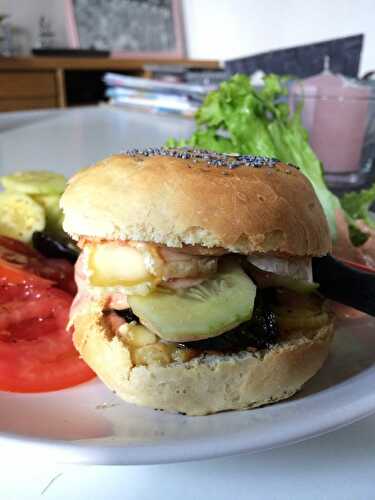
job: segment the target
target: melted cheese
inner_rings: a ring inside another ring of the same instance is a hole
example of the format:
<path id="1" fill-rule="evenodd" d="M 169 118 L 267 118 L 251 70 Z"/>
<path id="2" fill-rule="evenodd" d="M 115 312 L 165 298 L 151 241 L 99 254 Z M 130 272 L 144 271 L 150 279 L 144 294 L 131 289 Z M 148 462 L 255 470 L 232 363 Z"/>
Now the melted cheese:
<path id="1" fill-rule="evenodd" d="M 129 245 L 123 244 L 119 244 L 116 242 L 109 242 L 96 245 L 89 246 L 89 268 L 91 272 L 90 279 L 91 284 L 98 286 L 114 286 L 118 285 L 131 286 L 154 280 L 146 266 L 144 256 L 135 248 Z"/>
<path id="2" fill-rule="evenodd" d="M 217 270 L 217 257 L 187 255 L 183 253 L 167 249 L 160 248 L 153 244 L 138 242 L 105 242 L 97 244 L 88 244 L 84 246 L 88 254 L 88 263 L 91 285 L 104 287 L 113 286 L 120 286 L 131 287 L 145 283 L 153 283 L 155 286 L 161 282 L 168 282 L 169 280 L 206 278 L 214 274 Z"/>

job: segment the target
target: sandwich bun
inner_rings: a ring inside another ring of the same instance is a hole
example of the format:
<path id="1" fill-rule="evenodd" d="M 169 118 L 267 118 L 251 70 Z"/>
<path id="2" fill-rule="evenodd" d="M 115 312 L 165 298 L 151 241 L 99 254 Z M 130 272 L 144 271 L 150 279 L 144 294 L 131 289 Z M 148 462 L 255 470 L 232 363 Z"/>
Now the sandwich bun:
<path id="1" fill-rule="evenodd" d="M 114 333 L 105 320 L 100 307 L 94 308 L 85 314 L 77 316 L 75 323 L 74 343 L 83 358 L 105 384 L 127 402 L 159 409 L 191 415 L 205 415 L 227 410 L 238 410 L 256 407 L 286 399 L 294 394 L 320 369 L 328 354 L 333 335 L 333 324 L 332 319 L 325 325 L 314 330 L 294 332 L 289 338 L 276 344 L 269 349 L 253 352 L 245 351 L 229 354 L 218 353 L 201 355 L 186 362 L 174 362 L 165 366 L 157 364 L 149 365 L 133 365 L 130 350 L 120 337 Z"/>
<path id="2" fill-rule="evenodd" d="M 269 349 L 253 352 L 245 351 L 229 354 L 205 354 L 186 362 L 175 362 L 165 366 L 157 365 L 136 365 L 132 363 L 129 349 L 119 336 L 115 335 L 106 323 L 100 310 L 84 315 L 78 316 L 75 321 L 74 343 L 83 358 L 105 384 L 127 402 L 162 410 L 184 413 L 188 415 L 205 415 L 226 410 L 240 410 L 264 405 L 288 398 L 297 392 L 321 367 L 327 357 L 333 336 L 333 321 L 315 330 L 293 332 L 293 336 L 273 346 Z"/>
<path id="3" fill-rule="evenodd" d="M 112 240 L 128 240 L 152 242 L 176 248 L 186 245 L 199 245 L 207 247 L 221 247 L 231 252 L 238 252 L 244 254 L 273 252 L 296 256 L 319 256 L 328 253 L 332 247 L 326 219 L 321 206 L 308 179 L 295 167 L 270 159 L 249 156 L 247 163 L 238 161 L 236 156 L 211 154 L 196 152 L 182 154 L 167 150 L 157 150 L 152 154 L 121 154 L 112 156 L 80 172 L 71 179 L 61 201 L 61 205 L 65 216 L 64 229 L 75 238 L 83 237 Z M 234 168 L 228 168 L 228 164 L 236 164 L 240 164 Z"/>
<path id="4" fill-rule="evenodd" d="M 64 229 L 76 239 L 83 238 L 83 244 L 106 240 L 154 243 L 168 247 L 180 248 L 189 245 L 200 250 L 211 249 L 215 252 L 249 254 L 267 254 L 285 257 L 307 257 L 325 255 L 332 247 L 327 222 L 321 206 L 309 181 L 296 167 L 268 158 L 217 154 L 196 150 L 181 150 L 149 149 L 142 152 L 135 151 L 112 156 L 80 172 L 71 179 L 60 203 L 65 214 Z M 192 358 L 172 358 L 162 362 L 153 359 L 144 362 L 135 356 L 131 346 L 118 329 L 112 327 L 107 317 L 111 314 L 107 299 L 92 295 L 86 305 L 73 314 L 74 343 L 83 358 L 105 384 L 128 402 L 189 415 L 204 415 L 226 410 L 256 407 L 290 397 L 319 370 L 327 356 L 333 335 L 333 323 L 330 317 L 318 327 L 281 336 L 282 340 L 268 349 L 258 350 L 247 349 L 237 352 L 200 351 Z"/>

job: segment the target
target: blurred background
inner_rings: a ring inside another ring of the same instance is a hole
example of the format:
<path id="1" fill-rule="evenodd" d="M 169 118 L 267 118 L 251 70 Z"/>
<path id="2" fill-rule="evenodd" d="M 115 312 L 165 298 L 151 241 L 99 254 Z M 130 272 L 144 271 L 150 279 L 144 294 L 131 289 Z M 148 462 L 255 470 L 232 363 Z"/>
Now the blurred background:
<path id="1" fill-rule="evenodd" d="M 304 44 L 361 33 L 365 35 L 366 40 L 361 59 L 360 74 L 374 69 L 375 49 L 375 33 L 373 26 L 374 2 L 370 0 L 332 0 L 328 2 L 321 0 L 312 0 L 308 2 L 301 2 L 297 0 L 261 0 L 182 0 L 186 46 L 186 56 L 195 59 L 207 59 L 226 60 L 281 48 Z M 0 12 L 9 14 L 9 21 L 14 27 L 14 50 L 18 53 L 28 54 L 38 39 L 38 23 L 41 16 L 45 16 L 51 23 L 55 36 L 56 43 L 61 46 L 69 44 L 69 36 L 66 27 L 66 2 L 62 0 L 0 0 Z M 131 3 L 132 2 L 94 1 L 86 2 L 94 7 L 101 4 Z"/>
<path id="2" fill-rule="evenodd" d="M 86 57 L 113 55 L 111 61 L 59 61 L 25 61 L 17 66 L 13 61 L 1 61 L 0 71 L 28 69 L 36 70 L 63 69 L 57 82 L 55 105 L 90 103 L 99 101 L 103 96 L 103 89 L 100 85 L 103 72 L 107 69 L 129 74 L 139 74 L 148 70 L 147 66 L 154 63 L 180 62 L 179 66 L 193 66 L 196 70 L 212 69 L 223 65 L 227 61 L 267 52 L 361 34 L 365 38 L 355 56 L 359 77 L 375 70 L 375 33 L 373 27 L 375 8 L 373 0 L 341 0 L 301 2 L 297 0 L 265 0 L 261 2 L 254 0 L 173 0 L 0 0 L 0 16 L 4 16 L 0 30 L 0 53 L 6 56 L 30 56 L 35 49 L 59 49 L 60 53 L 45 51 L 44 56 Z M 34 104 L 30 101 L 16 103 L 4 102 L 4 90 L 0 96 L 0 111 L 15 109 L 52 106 L 52 99 L 43 102 L 42 88 L 34 93 Z M 101 49 L 102 53 L 64 52 L 60 49 L 79 49 Z M 322 56 L 317 66 L 323 66 Z M 113 58 L 123 58 L 122 63 Z"/>
<path id="3" fill-rule="evenodd" d="M 368 184 L 368 175 L 372 170 L 375 153 L 375 32 L 373 28 L 375 5 L 372 0 L 312 0 L 308 2 L 264 0 L 97 0 L 0 0 L 0 111 L 7 112 L 93 105 L 98 104 L 161 114 L 170 114 L 193 118 L 207 95 L 238 72 L 247 75 L 256 88 L 262 88 L 264 76 L 271 73 L 287 77 L 287 95 L 280 98 L 289 104 L 292 113 L 302 103 L 302 122 L 309 134 L 311 146 L 324 165 L 328 182 L 335 186 Z"/>

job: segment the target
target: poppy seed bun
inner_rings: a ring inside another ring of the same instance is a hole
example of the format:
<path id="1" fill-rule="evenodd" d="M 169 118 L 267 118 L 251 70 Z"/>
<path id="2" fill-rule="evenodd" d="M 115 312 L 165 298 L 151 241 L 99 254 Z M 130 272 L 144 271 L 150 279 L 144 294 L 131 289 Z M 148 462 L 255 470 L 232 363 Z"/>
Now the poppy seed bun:
<path id="1" fill-rule="evenodd" d="M 183 155 L 165 150 L 150 150 L 154 152 L 114 155 L 79 173 L 71 179 L 61 201 L 61 205 L 65 216 L 64 229 L 75 238 L 83 237 L 116 240 L 128 240 L 154 242 L 172 247 L 180 247 L 184 244 L 223 248 L 244 254 L 274 252 L 298 256 L 319 256 L 330 252 L 331 244 L 327 222 L 320 204 L 308 179 L 296 168 L 273 160 L 254 157 L 241 157 L 203 153 L 195 151 Z"/>
<path id="2" fill-rule="evenodd" d="M 204 355 L 185 362 L 175 362 L 169 365 L 133 366 L 129 350 L 124 342 L 110 331 L 99 306 L 84 314 L 77 316 L 74 321 L 75 331 L 73 338 L 76 347 L 83 358 L 107 386 L 128 402 L 164 410 L 181 412 L 190 415 L 204 415 L 226 410 L 251 408 L 282 400 L 291 396 L 320 369 L 327 356 L 333 335 L 333 326 L 332 322 L 314 331 L 295 333 L 291 339 L 278 343 L 271 348 L 253 353 L 247 351 L 231 354 Z"/>

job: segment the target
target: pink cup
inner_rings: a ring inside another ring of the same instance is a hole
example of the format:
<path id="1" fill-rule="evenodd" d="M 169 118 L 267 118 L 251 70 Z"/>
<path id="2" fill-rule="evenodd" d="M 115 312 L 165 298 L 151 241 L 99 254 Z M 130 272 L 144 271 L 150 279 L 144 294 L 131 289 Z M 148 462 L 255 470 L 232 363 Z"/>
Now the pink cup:
<path id="1" fill-rule="evenodd" d="M 370 87 L 358 84 L 340 75 L 334 75 L 329 70 L 325 70 L 320 74 L 295 83 L 290 88 L 290 108 L 295 109 L 298 102 L 303 101 L 302 121 L 309 134 L 309 140 L 312 147 L 323 164 L 327 177 L 337 174 L 341 177 L 345 174 L 352 174 L 361 170 L 362 151 L 369 121 L 369 111 Z"/>

